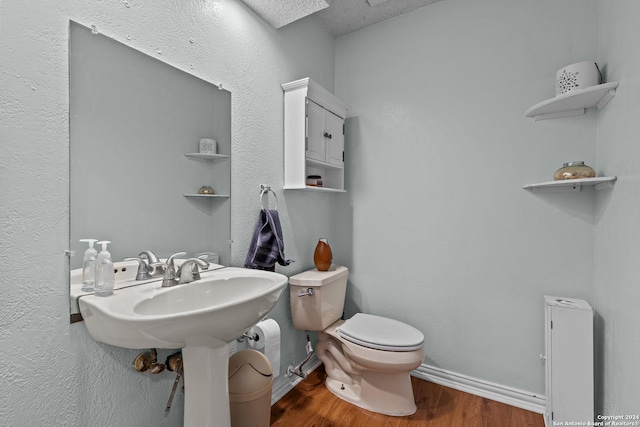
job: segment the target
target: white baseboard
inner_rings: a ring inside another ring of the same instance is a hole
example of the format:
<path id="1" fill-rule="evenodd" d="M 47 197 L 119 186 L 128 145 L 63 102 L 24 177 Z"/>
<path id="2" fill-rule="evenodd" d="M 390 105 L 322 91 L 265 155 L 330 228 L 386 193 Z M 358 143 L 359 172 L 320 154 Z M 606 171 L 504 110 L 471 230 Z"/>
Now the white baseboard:
<path id="1" fill-rule="evenodd" d="M 467 376 L 427 365 L 423 364 L 411 372 L 412 376 L 461 391 L 465 392 L 523 409 L 542 414 L 545 414 L 546 402 L 545 397 L 529 392 Z"/>
<path id="2" fill-rule="evenodd" d="M 423 364 L 411 372 L 412 376 L 461 391 L 541 414 L 545 414 L 546 402 L 545 397 L 529 392 L 471 377 Z M 285 372 L 273 380 L 271 404 L 275 403 L 303 380 L 297 376 L 288 377 Z M 310 373 L 323 363 L 314 354 L 307 363 L 305 373 Z"/>
<path id="3" fill-rule="evenodd" d="M 279 400 L 286 394 L 294 388 L 297 384 L 303 380 L 303 379 L 295 375 L 288 377 L 285 372 L 274 379 L 272 390 L 271 405 L 275 404 Z M 306 369 L 304 371 L 306 375 L 311 372 L 321 365 L 322 362 L 318 359 L 315 352 L 305 365 Z"/>

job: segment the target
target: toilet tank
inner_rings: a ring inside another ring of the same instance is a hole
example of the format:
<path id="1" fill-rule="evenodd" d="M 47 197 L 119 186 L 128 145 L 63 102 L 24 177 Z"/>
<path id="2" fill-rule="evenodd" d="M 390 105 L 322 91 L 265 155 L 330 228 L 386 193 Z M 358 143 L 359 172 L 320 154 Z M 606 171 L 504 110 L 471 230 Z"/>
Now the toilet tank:
<path id="1" fill-rule="evenodd" d="M 342 266 L 332 265 L 328 271 L 309 270 L 293 276 L 289 278 L 290 290 L 290 298 L 293 324 L 296 329 L 315 331 L 321 331 L 342 317 L 347 283 L 348 269 Z"/>

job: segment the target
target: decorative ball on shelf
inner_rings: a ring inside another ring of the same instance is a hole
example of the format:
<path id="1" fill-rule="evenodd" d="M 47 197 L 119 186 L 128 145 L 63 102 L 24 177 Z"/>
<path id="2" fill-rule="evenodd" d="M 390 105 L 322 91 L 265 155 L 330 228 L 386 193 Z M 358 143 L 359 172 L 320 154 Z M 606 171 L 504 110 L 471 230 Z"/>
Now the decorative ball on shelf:
<path id="1" fill-rule="evenodd" d="M 199 194 L 204 194 L 204 195 L 208 194 L 212 195 L 216 193 L 215 192 L 214 189 L 210 186 L 203 186 L 199 188 L 198 193 Z"/>
<path id="2" fill-rule="evenodd" d="M 554 174 L 553 178 L 555 181 L 560 180 L 574 179 L 587 178 L 592 178 L 596 176 L 594 169 L 589 166 L 585 165 L 583 161 L 574 161 L 572 162 L 564 163 L 562 168 L 558 169 Z"/>

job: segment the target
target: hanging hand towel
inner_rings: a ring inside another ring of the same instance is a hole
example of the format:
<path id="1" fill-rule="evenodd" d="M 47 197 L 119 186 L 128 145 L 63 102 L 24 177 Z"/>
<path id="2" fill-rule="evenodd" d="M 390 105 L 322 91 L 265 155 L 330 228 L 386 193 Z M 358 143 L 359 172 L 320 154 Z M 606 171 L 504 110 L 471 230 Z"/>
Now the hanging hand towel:
<path id="1" fill-rule="evenodd" d="M 276 262 L 284 266 L 288 265 L 293 261 L 284 259 L 284 245 L 278 211 L 271 209 L 261 209 L 258 221 L 256 225 L 249 250 L 247 254 L 244 266 L 246 268 L 274 271 Z"/>

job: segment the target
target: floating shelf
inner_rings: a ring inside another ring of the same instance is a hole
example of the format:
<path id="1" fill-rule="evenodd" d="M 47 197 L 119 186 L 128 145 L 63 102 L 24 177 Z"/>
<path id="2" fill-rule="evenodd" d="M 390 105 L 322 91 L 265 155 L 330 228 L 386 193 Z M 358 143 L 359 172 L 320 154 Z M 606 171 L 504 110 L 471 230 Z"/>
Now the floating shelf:
<path id="1" fill-rule="evenodd" d="M 346 193 L 346 191 L 347 190 L 328 187 L 309 186 L 297 187 L 288 186 L 284 186 L 283 189 L 286 190 L 307 190 L 319 192 L 338 193 Z"/>
<path id="2" fill-rule="evenodd" d="M 581 191 L 583 186 L 594 186 L 596 190 L 600 190 L 612 188 L 617 178 L 616 176 L 611 176 L 609 177 L 601 177 L 577 179 L 562 180 L 545 182 L 534 184 L 530 184 L 523 187 L 525 189 L 534 192 L 562 192 Z"/>
<path id="3" fill-rule="evenodd" d="M 192 153 L 189 153 L 185 154 L 186 157 L 199 160 L 216 161 L 226 160 L 229 159 L 229 155 L 215 154 L 214 154 Z"/>
<path id="4" fill-rule="evenodd" d="M 207 198 L 211 199 L 216 198 L 227 198 L 231 197 L 229 195 L 211 194 L 199 194 L 196 193 L 192 194 L 183 194 L 184 197 L 191 198 Z"/>
<path id="5" fill-rule="evenodd" d="M 306 157 L 306 161 L 308 165 L 314 165 L 322 168 L 329 169 L 333 169 L 340 170 L 344 168 L 343 165 L 339 165 L 326 162 L 313 159 Z"/>
<path id="6" fill-rule="evenodd" d="M 581 115 L 585 113 L 585 109 L 596 107 L 599 109 L 603 108 L 615 95 L 619 82 L 612 82 L 572 91 L 564 95 L 560 95 L 535 105 L 525 112 L 525 117 L 534 117 L 535 121 L 542 120 Z"/>

